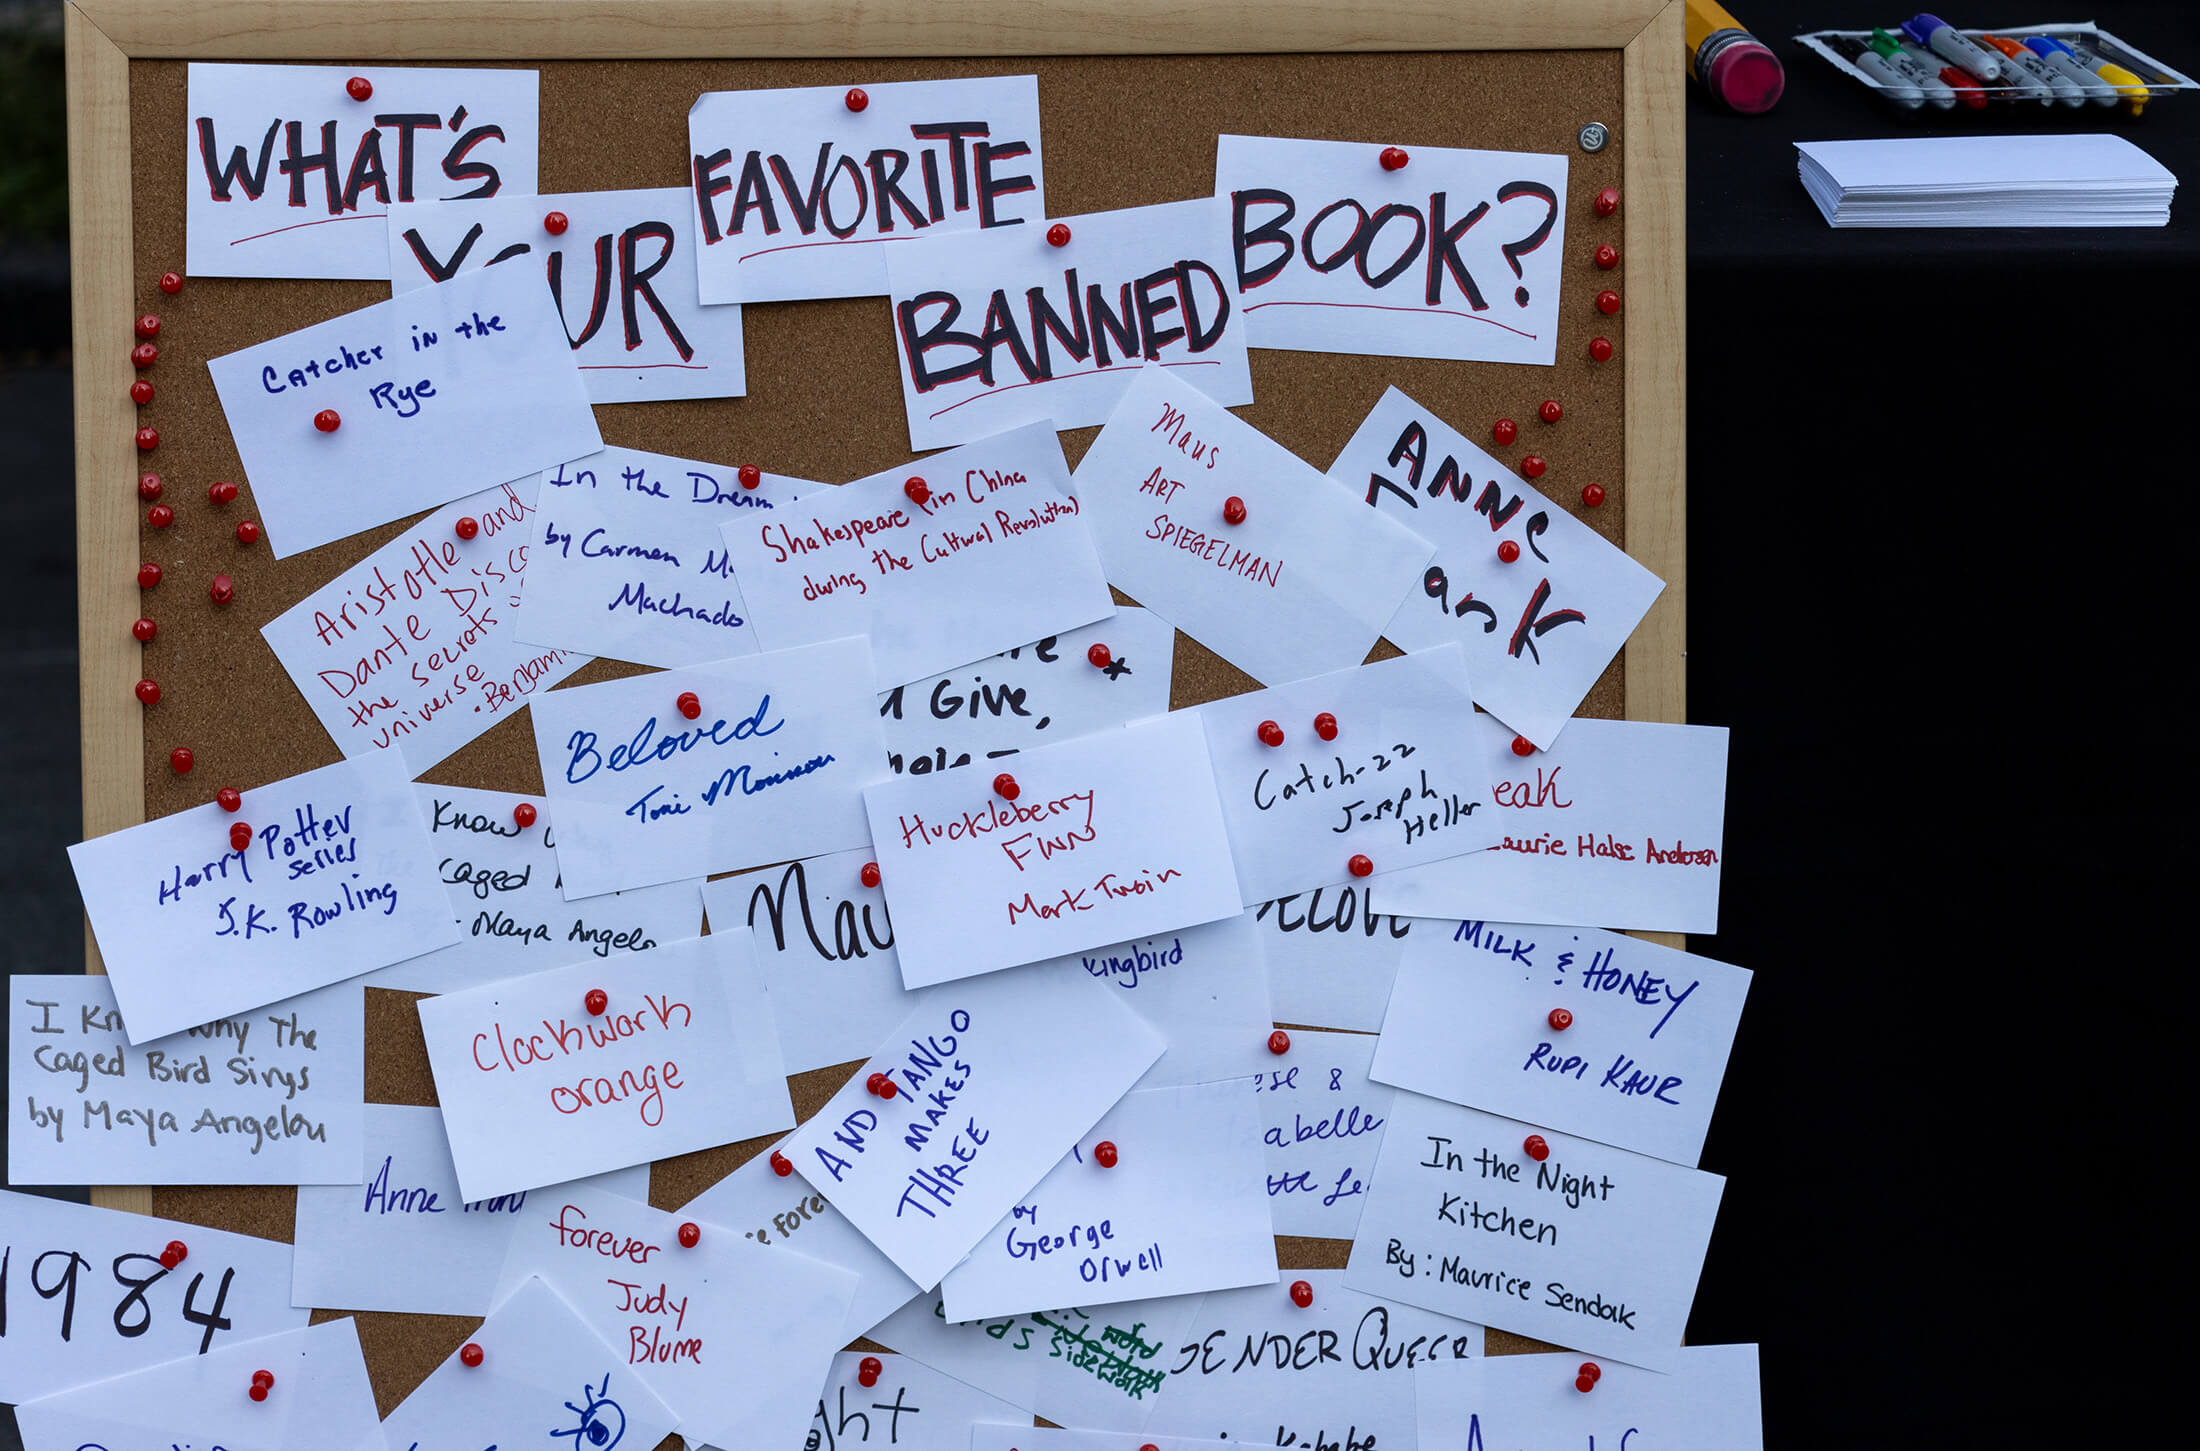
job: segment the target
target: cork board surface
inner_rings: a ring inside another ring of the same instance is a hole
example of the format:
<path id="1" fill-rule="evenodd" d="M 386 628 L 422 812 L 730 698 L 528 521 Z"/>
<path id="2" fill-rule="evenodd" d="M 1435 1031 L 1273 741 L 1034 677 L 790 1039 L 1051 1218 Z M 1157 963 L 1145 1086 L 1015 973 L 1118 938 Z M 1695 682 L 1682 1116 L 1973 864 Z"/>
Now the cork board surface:
<path id="1" fill-rule="evenodd" d="M 1202 196 L 1211 190 L 1216 136 L 1225 133 L 1561 153 L 1569 157 L 1564 295 L 1555 368 L 1254 350 L 1255 404 L 1232 410 L 1318 468 L 1326 468 L 1385 389 L 1394 384 L 1480 442 L 1499 416 L 1520 421 L 1520 443 L 1491 452 L 1510 463 L 1532 450 L 1551 462 L 1540 489 L 1624 547 L 1623 369 L 1588 359 L 1588 338 L 1603 334 L 1625 350 L 1625 318 L 1597 315 L 1589 299 L 1626 275 L 1595 270 L 1594 193 L 1622 181 L 1620 52 L 1565 52 L 906 60 L 572 62 L 540 64 L 543 192 L 686 185 L 688 108 L 703 91 L 1036 73 L 1052 212 L 1071 215 Z M 336 761 L 337 751 L 258 634 L 260 626 L 400 532 L 394 523 L 282 561 L 233 539 L 236 521 L 257 516 L 204 362 L 388 297 L 387 283 L 191 279 L 179 296 L 160 295 L 154 280 L 184 257 L 185 64 L 138 60 L 130 64 L 136 310 L 162 316 L 156 400 L 139 417 L 162 435 L 143 465 L 161 475 L 177 521 L 166 531 L 141 528 L 142 556 L 167 574 L 143 606 L 160 626 L 143 662 L 165 693 L 147 718 L 143 767 L 147 819 L 199 804 L 225 783 L 246 789 Z M 749 393 L 741 399 L 597 406 L 605 443 L 840 483 L 911 460 L 884 298 L 748 306 L 744 314 Z M 355 1316 L 378 1401 L 386 1415 L 478 1326 L 472 1318 L 363 1313 Z M 412 993 L 368 990 L 366 1096 L 372 1103 L 436 1104 Z M 296 1200 L 293 1189 L 170 1188 L 154 1192 L 156 1214 L 289 1242 Z M 515 792 L 542 790 L 525 714 L 504 721 L 422 779 Z M 676 1209 L 770 1143 L 761 1138 L 656 1163 L 651 1202 Z M 1254 689 L 1256 682 L 1179 633 L 1171 705 L 1178 709 Z M 1342 1268 L 1348 1241 L 1278 1237 L 1283 1268 Z M 797 1117 L 808 1119 L 851 1074 L 855 1063 L 790 1079 Z M 1616 660 L 1580 707 L 1583 715 L 1624 716 L 1623 664 Z M 1575 136 L 1592 119 L 1613 131 L 1604 152 L 1583 155 Z M 598 660 L 569 684 L 640 673 L 640 667 Z M 216 608 L 205 591 L 216 572 L 235 579 L 236 602 Z M 1552 1348 L 1492 1329 L 1491 1354 Z M 92 481 L 93 497 L 134 499 L 132 478 Z M 242 490 L 226 509 L 207 503 L 207 484 L 227 478 Z M 179 778 L 166 765 L 171 746 L 193 748 L 197 769 Z M 1073 468 L 1098 430 L 1061 434 Z M 1546 427 L 1535 416 L 1544 397 L 1564 403 L 1564 421 Z M 1599 510 L 1577 502 L 1590 481 L 1608 491 Z"/>

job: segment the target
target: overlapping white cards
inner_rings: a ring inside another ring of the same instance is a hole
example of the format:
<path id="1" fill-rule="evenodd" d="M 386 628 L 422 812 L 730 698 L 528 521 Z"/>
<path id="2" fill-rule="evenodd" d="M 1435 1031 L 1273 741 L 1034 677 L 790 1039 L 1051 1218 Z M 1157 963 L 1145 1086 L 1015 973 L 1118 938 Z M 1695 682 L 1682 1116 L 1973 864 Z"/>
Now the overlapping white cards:
<path id="1" fill-rule="evenodd" d="M 1353 1238 L 1395 1094 L 1388 1085 L 1371 1081 L 1369 1071 L 1378 1040 L 1366 1034 L 1291 1030 L 1288 1051 L 1271 1059 L 1254 1078 L 1255 1100 L 1261 1111 L 1268 1201 L 1278 1234 L 1340 1239 Z"/>
<path id="2" fill-rule="evenodd" d="M 1258 927 L 1276 1020 L 1368 1033 L 1379 1031 L 1399 963 L 1416 924 L 1413 918 L 1374 913 L 1367 883 L 1320 889 L 1259 904 L 1249 913 Z"/>
<path id="3" fill-rule="evenodd" d="M 1421 1451 L 1473 1451 L 1502 1446 L 1538 1451 L 1585 1447 L 1595 1440 L 1612 1447 L 1686 1446 L 1692 1451 L 1761 1451 L 1764 1443 L 1756 1345 L 1694 1345 L 1681 1350 L 1666 1373 L 1597 1362 L 1599 1374 L 1587 1395 L 1577 1389 L 1581 1356 L 1571 1353 L 1493 1357 L 1465 1363 L 1438 1361 L 1423 1367 L 1415 1377 Z"/>
<path id="4" fill-rule="evenodd" d="M 1080 973 L 1107 986 L 1120 1002 L 1164 1036 L 1165 1051 L 1138 1082 L 1146 1089 L 1243 1079 L 1265 1063 L 1268 1033 L 1277 1016 L 1272 1010 L 1257 932 L 1249 916 L 1243 914 L 1063 956 L 1031 969 Z"/>

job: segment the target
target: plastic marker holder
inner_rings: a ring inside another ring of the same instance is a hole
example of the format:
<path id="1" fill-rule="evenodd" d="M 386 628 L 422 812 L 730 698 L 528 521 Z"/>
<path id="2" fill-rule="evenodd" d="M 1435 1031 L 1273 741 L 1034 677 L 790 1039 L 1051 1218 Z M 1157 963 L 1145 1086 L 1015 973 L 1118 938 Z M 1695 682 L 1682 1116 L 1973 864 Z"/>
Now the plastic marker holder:
<path id="1" fill-rule="evenodd" d="M 1894 30 L 1821 31 L 1795 36 L 1797 42 L 1889 103 L 1908 111 L 1978 111 L 1997 103 L 2051 116 L 2091 104 L 2132 115 L 2167 96 L 2200 88 L 2200 83 L 2091 23 L 1956 30 L 1936 15 L 1921 13 Z"/>

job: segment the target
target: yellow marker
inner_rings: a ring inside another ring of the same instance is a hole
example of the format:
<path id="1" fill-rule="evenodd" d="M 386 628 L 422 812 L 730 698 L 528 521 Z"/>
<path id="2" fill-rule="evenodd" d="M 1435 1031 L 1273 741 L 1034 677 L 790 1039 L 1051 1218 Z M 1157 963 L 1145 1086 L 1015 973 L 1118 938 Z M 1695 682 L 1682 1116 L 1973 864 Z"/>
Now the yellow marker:
<path id="1" fill-rule="evenodd" d="M 2095 73 L 2116 87 L 2119 96 L 2129 101 L 2133 116 L 2140 114 L 2150 97 L 2149 89 L 2136 74 L 2112 62 L 2104 61 L 2094 67 Z"/>

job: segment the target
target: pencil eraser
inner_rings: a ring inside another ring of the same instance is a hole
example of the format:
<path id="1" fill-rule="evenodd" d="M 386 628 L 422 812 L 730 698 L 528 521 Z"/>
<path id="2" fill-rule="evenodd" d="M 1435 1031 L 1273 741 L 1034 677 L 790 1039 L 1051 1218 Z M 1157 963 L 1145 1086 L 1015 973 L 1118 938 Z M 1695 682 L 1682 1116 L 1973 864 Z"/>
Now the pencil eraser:
<path id="1" fill-rule="evenodd" d="M 1784 68 L 1778 58 L 1762 44 L 1752 40 L 1735 42 L 1724 47 L 1713 59 L 1706 81 L 1709 89 L 1734 111 L 1744 114 L 1760 114 L 1770 109 L 1784 92 Z"/>

